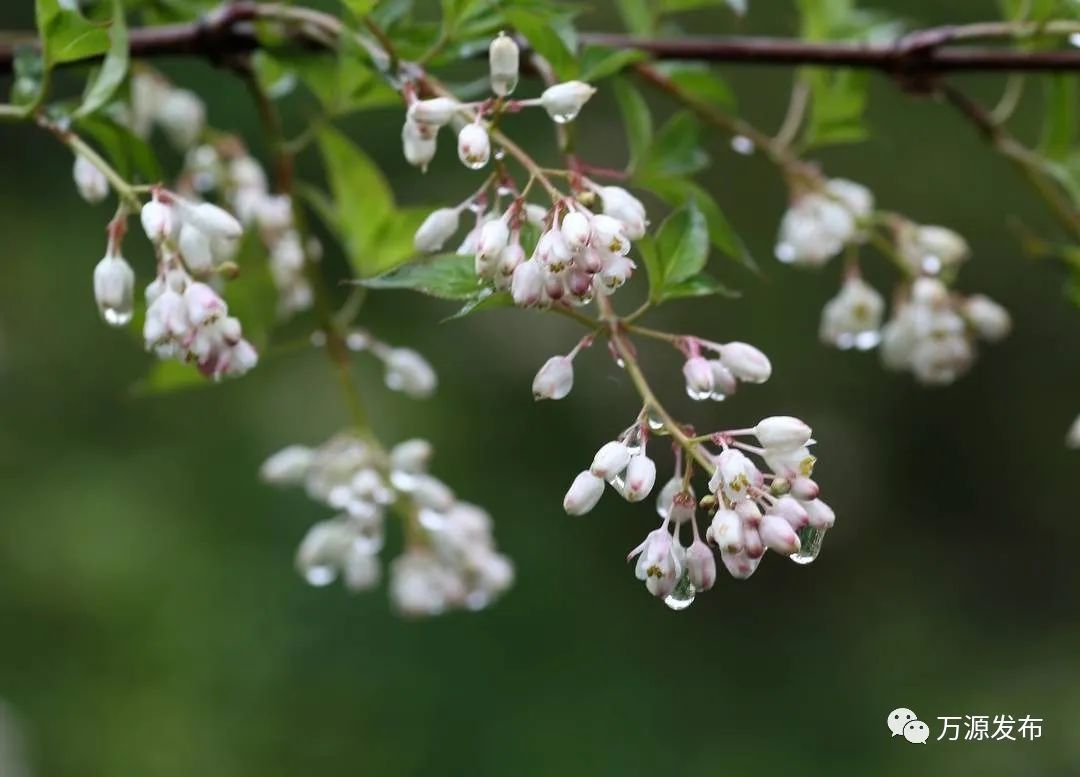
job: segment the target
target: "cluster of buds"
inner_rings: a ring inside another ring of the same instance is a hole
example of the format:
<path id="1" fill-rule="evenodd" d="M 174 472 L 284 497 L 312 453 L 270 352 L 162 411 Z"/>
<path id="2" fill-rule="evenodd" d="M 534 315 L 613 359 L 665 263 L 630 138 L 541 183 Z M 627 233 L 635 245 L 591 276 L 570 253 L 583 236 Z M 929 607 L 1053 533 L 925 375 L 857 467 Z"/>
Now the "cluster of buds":
<path id="1" fill-rule="evenodd" d="M 429 362 L 418 352 L 409 348 L 392 346 L 376 338 L 368 330 L 354 329 L 345 336 L 345 345 L 350 351 L 358 353 L 365 352 L 370 353 L 383 363 L 385 384 L 390 390 L 402 393 L 413 399 L 427 399 L 434 395 L 438 384 L 437 374 Z M 321 343 L 324 337 L 320 332 L 317 341 Z"/>
<path id="2" fill-rule="evenodd" d="M 682 338 L 680 344 L 688 358 L 682 367 L 688 396 L 697 401 L 709 399 L 721 401 L 735 392 L 738 382 L 760 384 L 768 380 L 772 371 L 771 363 L 766 355 L 754 346 L 741 342 L 732 342 L 724 344 L 714 343 L 697 338 Z"/>
<path id="3" fill-rule="evenodd" d="M 1011 322 L 1007 311 L 991 299 L 981 295 L 966 297 L 949 291 L 943 282 L 936 278 L 922 277 L 916 279 L 882 331 L 881 351 L 884 364 L 891 369 L 911 371 L 921 383 L 929 385 L 945 385 L 953 382 L 971 367 L 976 354 L 975 345 L 976 338 L 995 343 L 1010 332 Z"/>
<path id="4" fill-rule="evenodd" d="M 492 519 L 483 509 L 457 499 L 449 487 L 427 471 L 432 452 L 430 443 L 417 439 L 403 442 L 387 453 L 373 443 L 350 434 L 340 434 L 319 447 L 290 446 L 269 458 L 260 469 L 263 480 L 278 485 L 302 485 L 311 499 L 341 512 L 334 518 L 315 524 L 300 543 L 295 562 L 306 582 L 323 587 L 340 578 L 349 590 L 371 590 L 381 580 L 380 552 L 384 545 L 386 515 L 391 509 L 401 516 L 405 526 L 405 551 L 390 563 L 390 596 L 396 609 L 407 616 L 435 615 L 454 609 L 481 609 L 510 587 L 513 580 L 513 564 L 497 551 L 492 536 Z"/>
<path id="5" fill-rule="evenodd" d="M 830 179 L 819 189 L 800 193 L 782 218 L 779 236 L 774 255 L 782 262 L 815 267 L 823 265 L 842 251 L 849 244 L 864 239 L 864 224 L 872 215 L 874 208 L 873 194 L 863 185 L 844 179 Z"/>
<path id="6" fill-rule="evenodd" d="M 563 500 L 563 507 L 567 514 L 579 516 L 588 513 L 596 506 L 603 494 L 606 482 L 627 502 L 640 502 L 647 498 L 655 486 L 657 468 L 655 463 L 646 453 L 648 430 L 636 423 L 616 439 L 605 444 L 597 451 L 589 468 L 579 473 L 574 479 Z"/>
<path id="7" fill-rule="evenodd" d="M 184 173 L 178 187 L 182 191 L 190 190 L 193 196 L 206 196 L 212 192 L 219 191 L 245 227 L 255 231 L 267 251 L 270 271 L 278 294 L 278 312 L 284 316 L 310 309 L 314 300 L 313 290 L 306 272 L 307 261 L 318 259 L 322 249 L 314 239 L 305 241 L 296 226 L 292 199 L 289 195 L 272 193 L 263 166 L 234 139 L 228 137 L 216 146 L 207 144 L 191 149 L 186 157 Z"/>
<path id="8" fill-rule="evenodd" d="M 254 347 L 244 338 L 240 321 L 228 315 L 227 304 L 214 288 L 193 278 L 192 274 L 204 274 L 213 267 L 216 254 L 228 253 L 242 233 L 241 224 L 226 211 L 210 203 L 195 203 L 163 190 L 156 190 L 151 201 L 143 206 L 141 216 L 143 228 L 155 247 L 158 259 L 158 274 L 145 293 L 148 306 L 143 331 L 146 347 L 160 358 L 195 363 L 203 374 L 214 379 L 245 374 L 256 365 L 258 358 Z"/>
<path id="9" fill-rule="evenodd" d="M 556 123 L 566 123 L 573 120 L 595 92 L 595 88 L 581 81 L 570 81 L 548 87 L 539 98 L 520 100 L 509 99 L 519 80 L 520 49 L 512 37 L 501 33 L 491 43 L 489 49 L 490 83 L 494 98 L 481 102 L 463 103 L 452 97 L 442 96 L 419 100 L 411 87 L 406 89 L 409 105 L 402 131 L 403 152 L 407 162 L 426 171 L 437 150 L 437 137 L 440 129 L 450 125 L 456 130 L 458 156 L 463 165 L 472 170 L 483 169 L 492 158 L 492 142 L 488 117 L 532 107 L 542 107 Z"/>
<path id="10" fill-rule="evenodd" d="M 881 329 L 885 306 L 885 301 L 881 294 L 861 278 L 856 270 L 852 270 L 847 275 L 838 294 L 826 303 L 822 313 L 819 336 L 824 343 L 843 350 L 851 349 L 868 350 L 877 346 L 881 340 Z"/>
<path id="11" fill-rule="evenodd" d="M 128 123 L 133 132 L 140 137 L 147 138 L 155 126 L 160 127 L 174 146 L 181 151 L 186 151 L 198 143 L 206 127 L 206 105 L 193 91 L 175 87 L 163 76 L 147 68 L 141 68 L 133 74 L 131 81 L 131 104 Z"/>
<path id="12" fill-rule="evenodd" d="M 628 257 L 633 241 L 644 236 L 648 222 L 643 204 L 623 187 L 601 186 L 582 178 L 582 197 L 561 199 L 549 210 L 516 197 L 505 210 L 496 195 L 493 209 L 484 208 L 484 192 L 455 208 L 440 208 L 430 214 L 417 231 L 413 243 L 420 252 L 438 252 L 459 230 L 461 212 L 470 206 L 477 212 L 475 224 L 456 252 L 473 255 L 478 282 L 497 289 L 509 289 L 515 304 L 524 307 L 545 306 L 562 302 L 578 305 L 588 304 L 597 294 L 610 295 L 630 278 L 637 265 Z M 539 234 L 528 250 L 524 245 L 526 226 Z M 599 213 L 585 206 L 581 200 L 600 203 Z"/>

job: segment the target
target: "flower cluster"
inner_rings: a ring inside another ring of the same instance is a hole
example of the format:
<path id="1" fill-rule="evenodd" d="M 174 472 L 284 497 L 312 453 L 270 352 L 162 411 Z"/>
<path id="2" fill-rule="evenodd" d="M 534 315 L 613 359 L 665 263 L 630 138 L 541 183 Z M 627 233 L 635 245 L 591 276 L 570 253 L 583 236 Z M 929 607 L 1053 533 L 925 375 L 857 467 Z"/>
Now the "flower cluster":
<path id="1" fill-rule="evenodd" d="M 951 383 L 966 371 L 974 361 L 976 338 L 992 342 L 1005 338 L 1011 327 L 1009 315 L 1001 306 L 981 294 L 968 297 L 949 293 L 946 285 L 972 253 L 963 237 L 946 227 L 919 224 L 890 213 L 885 220 L 891 228 L 891 238 L 881 237 L 886 251 L 911 282 L 901 287 L 891 319 L 882 326 L 886 307 L 885 298 L 862 278 L 854 256 L 849 257 L 841 289 L 824 307 L 818 334 L 824 343 L 842 349 L 868 350 L 880 345 L 885 367 L 911 371 L 921 383 L 936 385 Z M 822 266 L 845 249 L 866 241 L 874 225 L 874 199 L 869 189 L 845 179 L 832 179 L 798 197 L 782 219 L 776 254 L 781 261 L 808 266 Z"/>
<path id="2" fill-rule="evenodd" d="M 976 338 L 995 343 L 1010 332 L 1011 322 L 1008 313 L 998 304 L 981 294 L 968 297 L 950 293 L 944 283 L 937 278 L 921 277 L 912 282 L 908 293 L 895 310 L 892 318 L 882 330 L 881 353 L 884 364 L 891 369 L 911 371 L 922 384 L 941 385 L 952 383 L 970 367 L 974 360 Z"/>
<path id="3" fill-rule="evenodd" d="M 147 311 L 143 331 L 146 347 L 160 358 L 195 363 L 203 374 L 214 379 L 244 374 L 256 365 L 258 357 L 254 347 L 244 339 L 240 320 L 229 316 L 226 302 L 209 284 L 194 279 L 191 275 L 209 273 L 217 255 L 231 253 L 231 247 L 242 233 L 242 227 L 232 215 L 213 204 L 193 202 L 159 189 L 142 209 L 141 219 L 144 230 L 155 246 L 158 258 L 158 275 L 146 290 Z"/>
<path id="4" fill-rule="evenodd" d="M 386 385 L 390 390 L 400 392 L 413 399 L 427 399 L 434 395 L 438 384 L 437 374 L 428 361 L 418 352 L 409 348 L 392 346 L 376 338 L 368 331 L 361 329 L 354 329 L 345 336 L 344 342 L 349 351 L 358 353 L 363 352 L 370 353 L 382 362 L 385 368 L 384 379 Z M 325 337 L 321 331 L 315 339 L 316 343 L 322 345 Z"/>
<path id="5" fill-rule="evenodd" d="M 200 97 L 190 90 L 174 87 L 166 78 L 147 68 L 136 70 L 131 79 L 131 104 L 127 123 L 135 134 L 143 138 L 148 137 L 155 126 L 160 127 L 173 145 L 180 151 L 186 151 L 194 146 L 201 138 L 206 127 L 206 106 Z"/>
<path id="6" fill-rule="evenodd" d="M 416 439 L 401 443 L 387 453 L 373 442 L 345 432 L 316 448 L 290 446 L 270 457 L 260 469 L 263 480 L 278 485 L 303 485 L 310 498 L 340 512 L 336 517 L 314 524 L 301 542 L 295 559 L 301 575 L 312 585 L 325 586 L 340 578 L 349 590 L 369 590 L 378 584 L 382 573 L 379 554 L 384 545 L 386 515 L 391 509 L 401 516 L 405 529 L 405 551 L 390 563 L 390 595 L 395 608 L 407 616 L 435 615 L 457 608 L 482 609 L 511 586 L 514 566 L 494 545 L 490 515 L 477 506 L 458 500 L 447 485 L 427 472 L 433 448 L 427 441 Z"/>

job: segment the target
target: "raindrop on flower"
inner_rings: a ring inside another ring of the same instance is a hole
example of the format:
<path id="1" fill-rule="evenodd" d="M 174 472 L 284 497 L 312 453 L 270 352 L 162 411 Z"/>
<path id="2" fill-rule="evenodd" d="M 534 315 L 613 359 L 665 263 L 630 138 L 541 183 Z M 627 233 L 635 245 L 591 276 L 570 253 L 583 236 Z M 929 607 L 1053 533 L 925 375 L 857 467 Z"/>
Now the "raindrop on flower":
<path id="1" fill-rule="evenodd" d="M 696 594 L 696 588 L 690 580 L 688 570 L 684 569 L 681 576 L 671 594 L 664 598 L 664 602 L 671 610 L 680 611 L 687 609 L 694 601 Z"/>
<path id="2" fill-rule="evenodd" d="M 134 315 L 133 310 L 111 307 L 107 307 L 102 310 L 102 315 L 106 323 L 114 327 L 121 327 L 130 323 Z"/>
<path id="3" fill-rule="evenodd" d="M 649 407 L 646 414 L 647 422 L 650 429 L 654 431 L 664 430 L 665 424 L 662 418 L 656 409 L 652 407 Z"/>
<path id="4" fill-rule="evenodd" d="M 737 153 L 741 155 L 748 156 L 753 154 L 755 150 L 755 145 L 751 139 L 743 135 L 736 135 L 731 140 L 731 148 Z"/>
<path id="5" fill-rule="evenodd" d="M 687 385 L 686 389 L 687 395 L 692 399 L 696 401 L 700 401 L 712 398 L 712 392 L 705 390 L 697 390 Z"/>
<path id="6" fill-rule="evenodd" d="M 327 565 L 314 565 L 306 568 L 302 570 L 303 577 L 308 584 L 317 587 L 324 587 L 334 582 L 337 577 L 337 571 L 333 566 Z"/>
<path id="7" fill-rule="evenodd" d="M 797 257 L 797 251 L 793 245 L 785 242 L 777 244 L 774 252 L 777 259 L 784 263 L 793 263 Z"/>
<path id="8" fill-rule="evenodd" d="M 816 528 L 812 526 L 807 526 L 798 531 L 798 535 L 800 542 L 800 549 L 789 557 L 795 562 L 804 565 L 813 562 L 819 554 L 827 530 L 822 528 Z"/>

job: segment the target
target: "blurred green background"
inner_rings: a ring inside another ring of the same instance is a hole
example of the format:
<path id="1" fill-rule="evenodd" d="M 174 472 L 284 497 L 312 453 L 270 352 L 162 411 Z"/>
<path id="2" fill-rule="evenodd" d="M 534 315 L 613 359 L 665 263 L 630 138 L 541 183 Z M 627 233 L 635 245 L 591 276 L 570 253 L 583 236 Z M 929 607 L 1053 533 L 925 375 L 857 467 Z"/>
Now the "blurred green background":
<path id="1" fill-rule="evenodd" d="M 830 172 L 869 184 L 883 206 L 960 230 L 976 249 L 958 287 L 999 298 L 1015 313 L 1015 333 L 1003 345 L 985 348 L 974 371 L 950 389 L 926 390 L 880 368 L 874 355 L 831 352 L 815 342 L 819 310 L 838 285 L 838 263 L 811 274 L 777 266 L 770 248 L 787 193 L 766 161 L 734 155 L 719 135 L 709 141 L 715 164 L 703 178 L 766 269 L 762 279 L 715 259 L 717 271 L 744 296 L 678 303 L 657 319 L 659 326 L 758 344 L 775 361 L 774 379 L 723 404 L 695 405 L 684 397 L 676 354 L 642 344 L 645 366 L 678 415 L 709 429 L 747 425 L 770 413 L 808 418 L 819 441 L 817 475 L 839 519 L 818 562 L 806 569 L 771 556 L 750 581 L 722 580 L 687 611 L 675 614 L 647 595 L 623 557 L 656 523 L 651 506 L 628 506 L 609 494 L 588 518 L 568 519 L 559 504 L 570 478 L 638 411 L 631 388 L 601 347 L 581 357 L 576 390 L 565 402 L 533 404 L 529 388 L 535 368 L 580 336 L 573 324 L 535 313 L 498 311 L 439 326 L 452 307 L 403 292 L 373 294 L 362 321 L 389 342 L 413 345 L 429 356 L 442 377 L 438 399 L 418 404 L 382 390 L 377 364 L 361 359 L 356 368 L 380 435 L 387 441 L 425 435 L 438 447 L 433 471 L 496 516 L 498 542 L 517 561 L 517 587 L 491 610 L 411 623 L 391 615 L 384 590 L 361 596 L 306 587 L 292 569 L 294 548 L 310 524 L 330 514 L 298 492 L 275 492 L 254 478 L 262 458 L 290 442 L 318 443 L 343 426 L 347 416 L 325 358 L 317 350 L 266 360 L 250 377 L 207 390 L 136 399 L 128 391 L 151 364 L 134 339 L 100 325 L 90 291 L 90 273 L 103 249 L 108 208 L 83 205 L 71 184 L 69 156 L 52 139 L 29 127 L 0 126 L 0 231 L 4 244 L 0 292 L 0 693 L 21 720 L 33 773 L 47 777 L 167 777 L 396 775 L 873 774 L 1066 775 L 1080 769 L 1080 573 L 1075 562 L 1080 533 L 1075 485 L 1080 458 L 1062 448 L 1063 433 L 1080 408 L 1080 313 L 1066 302 L 1058 269 L 1022 258 L 1009 218 L 1053 236 L 1054 226 L 1016 173 L 948 109 L 877 79 L 871 109 L 872 141 L 818 155 Z M 343 125 L 383 166 L 405 203 L 439 203 L 472 190 L 447 141 L 426 179 L 404 165 L 399 150 L 400 111 L 384 111 Z M 241 85 L 199 62 L 164 62 L 166 73 L 206 95 L 214 125 L 252 135 L 254 116 Z M 967 714 L 1044 717 L 1044 737 L 1036 742 L 937 742 L 938 716 Z M 790 73 L 782 69 L 724 68 L 748 117 L 774 128 L 784 112 Z M 578 121 L 582 148 L 600 163 L 620 164 L 622 133 L 610 94 L 600 94 Z M 994 18 L 990 0 L 890 0 L 878 4 L 925 24 Z M 752 2 L 749 20 L 734 27 L 728 14 L 701 14 L 696 31 L 790 32 L 798 25 L 793 3 Z M 884 719 L 895 706 L 910 707 L 932 726 L 925 748 L 889 738 Z M 519 118 L 512 130 L 546 149 L 549 128 Z M 986 101 L 1000 93 L 998 76 L 959 79 Z M 30 11 L 4 4 L 0 26 L 29 28 Z M 1038 129 L 1037 88 L 1018 119 L 1022 131 Z M 868 272 L 884 291 L 893 279 L 878 260 Z M 132 256 L 144 280 L 151 268 L 146 254 Z M 585 26 L 610 26 L 601 7 Z"/>

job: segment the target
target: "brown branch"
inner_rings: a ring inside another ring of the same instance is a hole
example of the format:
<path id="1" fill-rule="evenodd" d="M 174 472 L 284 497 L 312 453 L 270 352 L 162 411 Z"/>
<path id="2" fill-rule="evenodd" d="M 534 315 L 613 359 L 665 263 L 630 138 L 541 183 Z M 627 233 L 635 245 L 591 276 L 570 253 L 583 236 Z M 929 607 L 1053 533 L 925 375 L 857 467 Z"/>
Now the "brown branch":
<path id="1" fill-rule="evenodd" d="M 803 65 L 872 69 L 898 76 L 920 76 L 959 71 L 1055 71 L 1080 70 L 1080 50 L 1027 51 L 1004 48 L 952 47 L 956 42 L 1000 38 L 1016 38 L 1039 34 L 1065 35 L 1080 31 L 1080 24 L 1065 22 L 1036 26 L 1020 24 L 992 22 L 960 26 L 933 28 L 912 33 L 892 44 L 866 44 L 842 42 L 808 42 L 795 39 L 704 36 L 673 38 L 643 38 L 609 33 L 581 33 L 581 44 L 642 50 L 656 59 L 695 60 L 723 63 L 794 66 Z M 259 2 L 240 0 L 222 6 L 196 22 L 131 29 L 130 38 L 133 57 L 199 56 L 218 63 L 261 47 L 253 22 L 259 15 Z M 21 42 L 0 41 L 0 74 L 11 73 L 15 53 L 20 46 L 35 45 L 32 37 Z M 293 39 L 306 45 L 320 47 L 327 43 L 299 27 Z"/>

